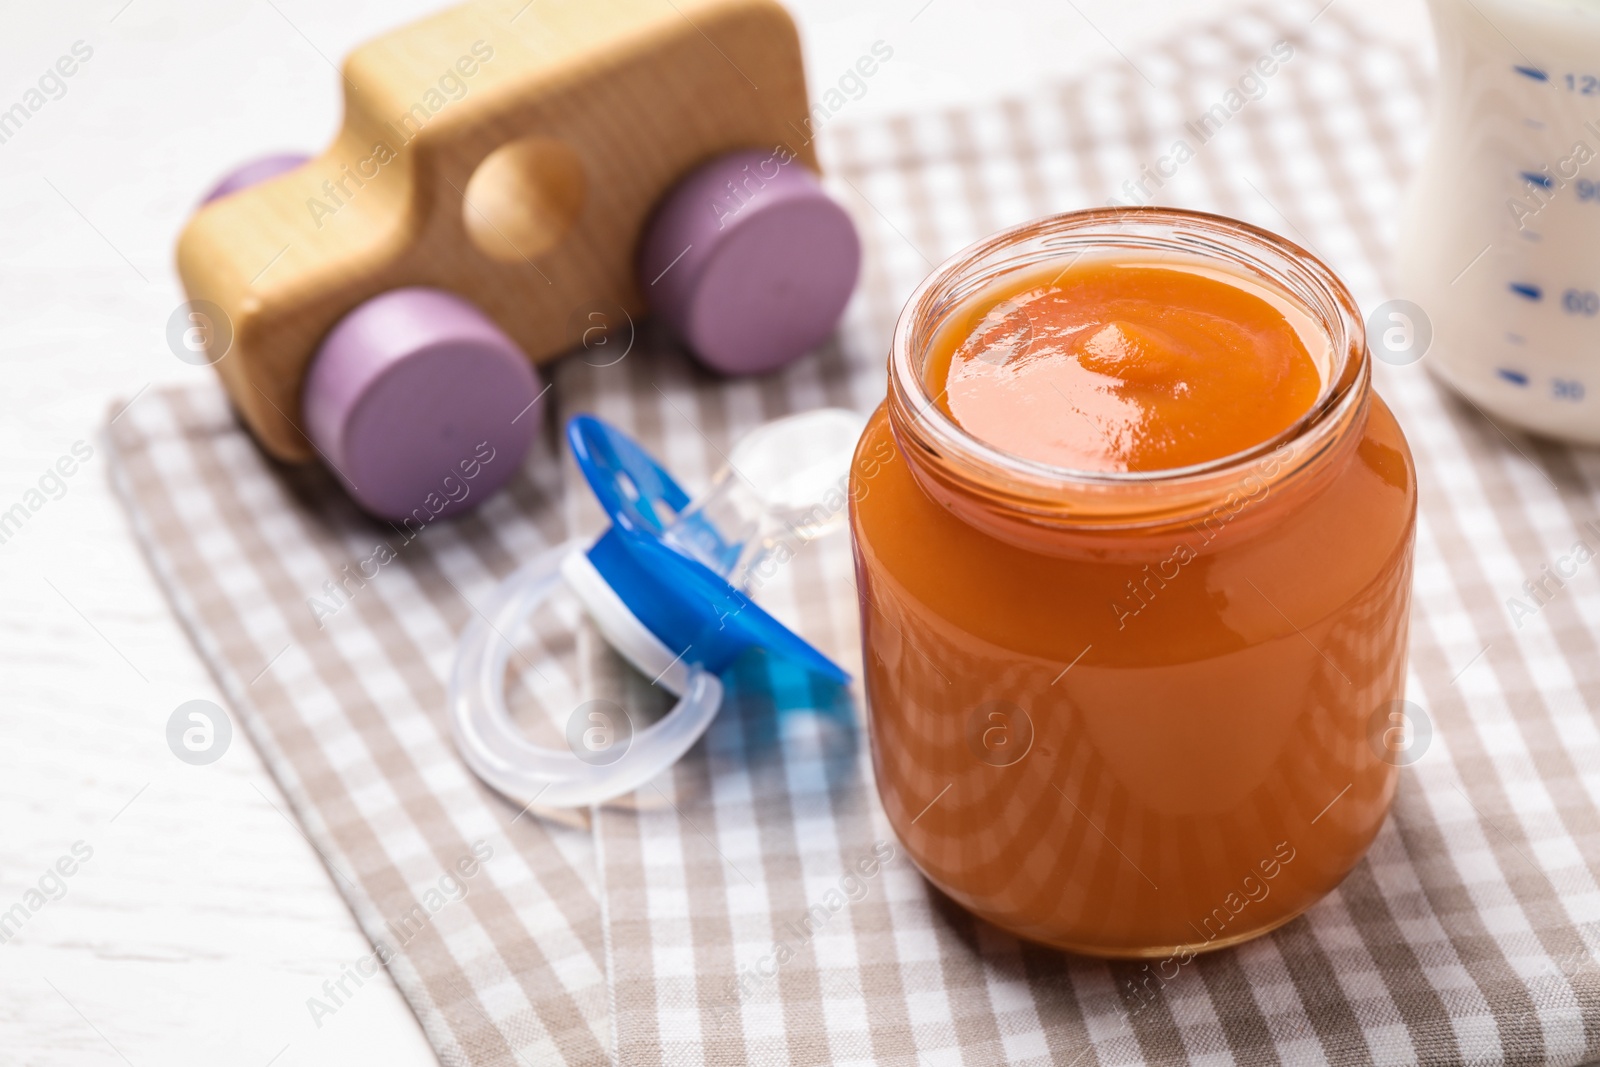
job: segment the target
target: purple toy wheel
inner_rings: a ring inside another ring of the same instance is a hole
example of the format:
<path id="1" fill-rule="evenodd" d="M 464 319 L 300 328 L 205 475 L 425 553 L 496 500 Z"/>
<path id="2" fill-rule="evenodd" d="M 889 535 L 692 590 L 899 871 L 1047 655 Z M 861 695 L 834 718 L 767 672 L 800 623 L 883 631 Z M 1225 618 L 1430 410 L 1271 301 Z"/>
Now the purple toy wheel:
<path id="1" fill-rule="evenodd" d="M 354 499 L 369 512 L 386 519 L 422 524 L 477 506 L 516 473 L 541 423 L 538 376 L 519 347 L 470 302 L 443 290 L 415 287 L 394 290 L 365 301 L 339 321 L 321 344 L 307 373 L 302 399 L 307 434 Z"/>
<path id="2" fill-rule="evenodd" d="M 833 331 L 854 287 L 859 270 L 860 244 L 848 214 L 826 194 L 813 173 L 795 159 L 767 151 L 740 151 L 721 156 L 693 171 L 670 192 L 649 225 L 640 247 L 638 281 L 653 312 L 662 317 L 708 366 L 726 373 L 761 373 L 779 368 L 821 342 Z"/>
<path id="3" fill-rule="evenodd" d="M 296 153 L 281 153 L 255 159 L 236 167 L 216 183 L 200 202 L 202 206 L 222 197 L 235 193 L 297 168 L 311 159 L 308 155 Z"/>

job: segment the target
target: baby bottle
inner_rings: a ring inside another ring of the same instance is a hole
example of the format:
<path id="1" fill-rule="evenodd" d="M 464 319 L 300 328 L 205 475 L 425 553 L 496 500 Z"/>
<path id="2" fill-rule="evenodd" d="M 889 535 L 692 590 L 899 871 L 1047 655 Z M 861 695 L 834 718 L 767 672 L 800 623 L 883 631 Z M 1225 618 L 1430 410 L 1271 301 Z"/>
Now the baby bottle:
<path id="1" fill-rule="evenodd" d="M 1600 107 L 1600 4 L 1589 0 L 1429 0 L 1440 60 L 1433 135 L 1404 213 L 1398 264 L 1401 292 L 1421 308 L 1420 322 L 1401 312 L 1374 331 L 1394 330 L 1412 359 L 1427 351 L 1430 369 L 1490 416 L 1537 432 L 1587 443 L 1600 443 L 1600 376 L 1593 370 L 1600 355 Z"/>

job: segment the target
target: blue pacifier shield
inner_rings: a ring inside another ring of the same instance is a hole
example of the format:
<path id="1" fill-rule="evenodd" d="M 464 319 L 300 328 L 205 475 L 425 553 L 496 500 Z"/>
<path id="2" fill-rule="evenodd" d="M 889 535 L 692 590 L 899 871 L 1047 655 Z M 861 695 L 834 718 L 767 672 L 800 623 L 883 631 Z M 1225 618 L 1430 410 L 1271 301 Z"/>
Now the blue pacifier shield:
<path id="1" fill-rule="evenodd" d="M 612 525 L 586 553 L 590 563 L 638 620 L 685 662 L 719 674 L 748 649 L 760 648 L 843 685 L 850 676 L 815 648 L 765 612 L 715 570 L 675 548 L 664 539 L 674 525 L 693 524 L 690 534 L 708 558 L 732 566 L 741 546 L 729 542 L 702 514 L 680 518 L 691 498 L 658 463 L 633 440 L 595 416 L 579 415 L 568 421 L 567 436 L 581 470 Z"/>

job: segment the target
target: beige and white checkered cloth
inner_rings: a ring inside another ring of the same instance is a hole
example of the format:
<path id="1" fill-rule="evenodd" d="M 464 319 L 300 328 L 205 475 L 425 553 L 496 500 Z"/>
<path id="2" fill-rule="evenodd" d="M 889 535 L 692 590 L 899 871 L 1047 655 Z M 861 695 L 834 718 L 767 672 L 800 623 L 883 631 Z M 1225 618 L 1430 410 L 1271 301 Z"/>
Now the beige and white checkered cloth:
<path id="1" fill-rule="evenodd" d="M 1514 627 L 1504 601 L 1580 540 L 1600 542 L 1600 455 L 1502 433 L 1413 367 L 1380 369 L 1378 387 L 1398 412 L 1417 456 L 1421 494 L 1409 693 L 1434 722 L 1432 748 L 1404 774 L 1394 812 L 1364 861 L 1333 895 L 1272 936 L 1197 959 L 1151 997 L 1131 994 L 1143 966 L 1070 959 L 981 925 L 932 891 L 901 856 L 876 799 L 859 711 L 746 677 L 706 738 L 674 772 L 624 803 L 566 825 L 521 812 L 479 784 L 454 752 L 443 701 L 456 638 L 495 583 L 532 554 L 598 521 L 554 431 L 567 414 L 591 410 L 633 432 L 693 489 L 704 485 L 732 440 L 764 419 L 829 403 L 867 410 L 882 396 L 888 336 L 904 297 L 933 264 L 975 238 L 1031 216 L 1103 203 L 1160 158 L 1280 38 L 1295 54 L 1155 196 L 1158 202 L 1222 211 L 1279 231 L 1321 253 L 1370 308 L 1387 298 L 1397 209 L 1425 127 L 1425 60 L 1312 6 L 1238 19 L 1074 84 L 994 106 L 870 123 L 836 119 L 821 134 L 833 189 L 852 209 L 868 249 L 862 286 L 837 342 L 773 378 L 713 379 L 648 330 L 626 360 L 602 369 L 572 358 L 556 369 L 546 435 L 513 485 L 478 512 L 402 544 L 394 531 L 361 518 L 320 470 L 285 470 L 263 460 L 214 387 L 151 394 L 110 427 L 117 480 L 156 573 L 366 932 L 395 953 L 390 968 L 446 1064 L 764 1064 L 1579 1063 L 1600 1055 L 1600 568 L 1586 567 L 1537 615 Z M 807 546 L 762 592 L 765 604 L 849 667 L 860 663 L 847 545 L 841 537 Z M 399 555 L 320 628 L 306 601 L 384 541 Z M 628 683 L 599 652 L 543 666 L 576 695 Z M 428 892 L 479 843 L 494 854 L 455 903 Z"/>

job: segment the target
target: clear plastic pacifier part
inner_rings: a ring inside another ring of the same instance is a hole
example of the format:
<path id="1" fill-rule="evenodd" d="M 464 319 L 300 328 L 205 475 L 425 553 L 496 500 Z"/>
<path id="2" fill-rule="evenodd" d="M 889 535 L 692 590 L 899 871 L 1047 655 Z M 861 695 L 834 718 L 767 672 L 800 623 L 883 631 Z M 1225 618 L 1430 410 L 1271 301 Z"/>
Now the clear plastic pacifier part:
<path id="1" fill-rule="evenodd" d="M 568 422 L 567 435 L 578 465 L 612 525 L 587 549 L 574 542 L 548 550 L 504 580 L 462 637 L 450 686 L 449 706 L 455 740 L 469 766 L 493 788 L 522 804 L 565 807 L 593 805 L 629 793 L 677 762 L 708 728 L 723 700 L 719 674 L 746 650 L 758 648 L 843 684 L 846 672 L 755 604 L 747 591 L 782 543 L 811 540 L 843 525 L 849 460 L 864 423 L 859 415 L 839 409 L 825 409 L 767 422 L 740 440 L 704 494 L 694 500 L 637 443 L 599 419 L 581 415 Z M 602 637 L 644 675 L 680 699 L 667 715 L 641 730 L 636 723 L 621 724 L 630 740 L 617 757 L 537 744 L 516 727 L 506 705 L 505 680 L 512 639 L 533 613 L 559 594 L 575 596 Z"/>

